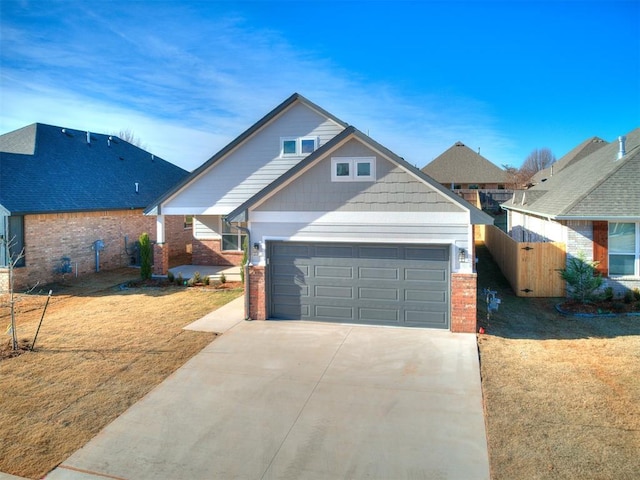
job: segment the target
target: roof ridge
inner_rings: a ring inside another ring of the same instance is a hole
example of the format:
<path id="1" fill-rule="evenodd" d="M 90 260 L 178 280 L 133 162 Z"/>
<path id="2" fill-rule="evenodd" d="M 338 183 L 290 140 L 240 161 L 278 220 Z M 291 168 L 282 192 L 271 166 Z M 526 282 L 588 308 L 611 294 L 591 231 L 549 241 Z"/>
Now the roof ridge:
<path id="1" fill-rule="evenodd" d="M 565 214 L 570 211 L 595 190 L 611 178 L 611 176 L 626 164 L 628 160 L 640 154 L 640 143 L 629 150 L 623 158 L 615 160 L 614 163 L 616 164 L 608 173 L 603 176 L 588 189 L 584 191 L 582 195 L 578 196 L 574 201 L 560 212 L 560 215 Z M 635 153 L 631 154 L 633 150 L 637 150 Z M 610 146 L 613 143 L 609 143 Z"/>

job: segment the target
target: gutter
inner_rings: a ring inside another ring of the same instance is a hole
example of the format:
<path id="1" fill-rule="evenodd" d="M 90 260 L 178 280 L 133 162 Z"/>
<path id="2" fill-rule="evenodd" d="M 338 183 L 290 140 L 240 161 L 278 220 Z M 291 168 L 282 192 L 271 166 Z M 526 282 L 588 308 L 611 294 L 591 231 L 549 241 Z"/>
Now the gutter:
<path id="1" fill-rule="evenodd" d="M 248 251 L 248 260 L 247 264 L 240 267 L 244 269 L 245 291 L 244 299 L 245 299 L 244 305 L 245 313 L 245 320 L 250 320 L 250 301 L 249 297 L 250 293 L 250 281 L 249 268 L 248 268 L 251 264 L 251 255 Z M 232 224 L 228 219 L 228 217 L 224 217 L 224 222 L 231 227 L 235 228 L 241 231 L 246 233 L 247 237 L 247 248 L 250 249 L 251 247 L 251 234 L 249 229 L 247 228 Z"/>

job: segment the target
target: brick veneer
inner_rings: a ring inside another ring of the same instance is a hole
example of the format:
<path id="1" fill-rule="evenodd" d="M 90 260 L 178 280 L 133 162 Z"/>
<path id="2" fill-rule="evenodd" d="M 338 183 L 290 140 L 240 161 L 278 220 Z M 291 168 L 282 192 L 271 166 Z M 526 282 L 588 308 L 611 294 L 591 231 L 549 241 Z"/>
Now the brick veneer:
<path id="1" fill-rule="evenodd" d="M 169 265 L 169 245 L 166 243 L 157 243 L 153 245 L 153 275 L 165 275 L 168 273 Z"/>
<path id="2" fill-rule="evenodd" d="M 266 320 L 266 290 L 265 267 L 261 266 L 251 266 L 249 269 L 249 318 L 253 320 Z"/>
<path id="3" fill-rule="evenodd" d="M 131 265 L 131 259 L 125 250 L 125 235 L 129 244 L 136 241 L 143 232 L 147 232 L 154 241 L 156 233 L 156 218 L 152 216 L 144 216 L 141 210 L 117 210 L 119 211 L 84 212 L 26 215 L 24 220 L 25 267 L 15 268 L 14 273 L 14 285 L 17 290 L 22 290 L 30 286 L 49 283 L 60 279 L 60 274 L 55 271 L 62 257 L 69 257 L 74 271 L 67 276 L 82 275 L 95 272 L 95 252 L 91 249 L 95 240 L 103 240 L 105 247 L 100 253 L 100 271 Z M 185 253 L 187 244 L 191 242 L 191 230 L 184 230 L 184 218 L 176 216 L 166 218 L 167 238 L 172 248 L 168 254 Z M 0 288 L 6 289 L 8 269 L 0 269 Z"/>
<path id="4" fill-rule="evenodd" d="M 194 238 L 192 250 L 192 264 L 197 265 L 241 266 L 242 262 L 243 252 L 239 251 L 221 251 L 221 240 L 217 239 L 203 240 Z"/>
<path id="5" fill-rule="evenodd" d="M 475 333 L 477 322 L 477 273 L 452 273 L 451 288 L 451 331 L 457 333 Z"/>

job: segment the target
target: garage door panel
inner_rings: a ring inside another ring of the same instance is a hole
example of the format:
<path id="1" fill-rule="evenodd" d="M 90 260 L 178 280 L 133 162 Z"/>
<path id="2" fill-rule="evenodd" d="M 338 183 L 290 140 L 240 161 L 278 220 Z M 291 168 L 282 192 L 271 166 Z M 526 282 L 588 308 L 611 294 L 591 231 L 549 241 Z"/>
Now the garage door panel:
<path id="1" fill-rule="evenodd" d="M 336 287 L 320 285 L 321 286 L 315 286 L 314 290 L 316 298 L 339 299 L 354 299 L 353 291 L 353 287 Z"/>
<path id="2" fill-rule="evenodd" d="M 325 266 L 321 265 L 319 266 L 315 266 L 314 272 L 316 278 L 345 278 L 352 279 L 354 272 L 352 267 L 330 266 Z"/>
<path id="3" fill-rule="evenodd" d="M 315 305 L 314 308 L 316 319 L 335 320 L 344 321 L 349 321 L 353 319 L 353 307 L 330 306 L 326 305 Z"/>
<path id="4" fill-rule="evenodd" d="M 404 279 L 408 281 L 415 282 L 443 282 L 443 283 L 447 281 L 447 270 L 443 269 L 429 269 L 431 270 L 412 268 L 407 268 L 404 272 Z"/>
<path id="5" fill-rule="evenodd" d="M 304 248 L 296 248 L 301 245 L 292 241 L 295 250 L 287 251 L 288 242 L 273 242 L 279 244 L 277 248 L 269 247 L 270 316 L 274 318 L 294 318 L 297 312 L 300 319 L 375 324 L 447 328 L 449 323 L 449 246 L 427 246 L 340 244 L 303 244 Z M 304 253 L 300 258 L 290 252 Z"/>
<path id="6" fill-rule="evenodd" d="M 396 268 L 363 267 L 362 267 L 358 268 L 358 277 L 361 279 L 388 280 L 399 280 L 399 270 Z"/>
<path id="7" fill-rule="evenodd" d="M 404 290 L 404 300 L 406 301 L 424 303 L 441 303 L 445 306 L 447 303 L 446 293 L 443 291 L 436 291 L 414 290 Z"/>
<path id="8" fill-rule="evenodd" d="M 382 309 L 360 308 L 358 312 L 358 320 L 367 323 L 381 324 L 385 325 L 394 324 L 399 324 L 398 319 L 399 313 L 397 309 Z"/>
<path id="9" fill-rule="evenodd" d="M 375 259 L 399 259 L 401 254 L 400 248 L 392 246 L 362 246 L 358 248 L 358 258 Z"/>
<path id="10" fill-rule="evenodd" d="M 399 293 L 398 289 L 392 288 L 359 288 L 358 292 L 360 299 L 375 300 L 388 300 L 397 301 L 399 298 Z"/>
<path id="11" fill-rule="evenodd" d="M 354 255 L 353 246 L 343 245 L 316 245 L 314 252 L 316 257 L 341 258 L 352 258 Z"/>

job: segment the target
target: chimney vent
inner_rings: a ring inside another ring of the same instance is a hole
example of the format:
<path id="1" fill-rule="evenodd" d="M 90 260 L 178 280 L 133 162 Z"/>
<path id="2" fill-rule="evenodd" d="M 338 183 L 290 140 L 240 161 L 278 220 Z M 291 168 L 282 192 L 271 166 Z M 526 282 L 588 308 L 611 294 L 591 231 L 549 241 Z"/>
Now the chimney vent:
<path id="1" fill-rule="evenodd" d="M 91 138 L 89 130 L 88 132 L 87 130 L 86 137 L 87 144 L 90 144 L 91 142 Z"/>
<path id="2" fill-rule="evenodd" d="M 619 139 L 619 150 L 617 158 L 619 159 L 623 158 L 626 154 L 625 145 L 626 141 L 626 137 L 624 136 L 619 136 L 618 141 Z"/>

